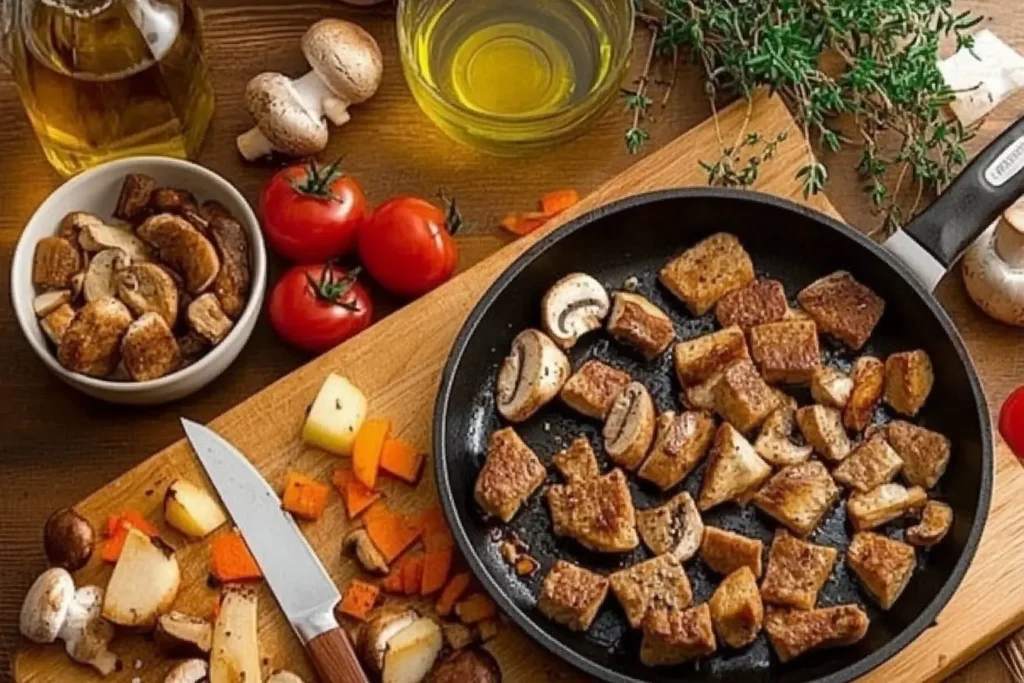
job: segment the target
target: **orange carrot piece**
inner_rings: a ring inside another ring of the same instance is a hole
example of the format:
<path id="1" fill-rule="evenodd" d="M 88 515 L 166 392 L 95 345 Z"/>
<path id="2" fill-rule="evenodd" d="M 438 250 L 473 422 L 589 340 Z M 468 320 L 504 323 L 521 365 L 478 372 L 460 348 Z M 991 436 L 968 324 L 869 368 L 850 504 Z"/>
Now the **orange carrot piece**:
<path id="1" fill-rule="evenodd" d="M 369 488 L 375 488 L 382 448 L 390 432 L 391 425 L 389 420 L 380 418 L 372 418 L 365 421 L 357 434 L 353 445 L 352 458 L 353 472 L 358 479 Z"/>
<path id="2" fill-rule="evenodd" d="M 530 234 L 550 220 L 552 216 L 542 212 L 526 212 L 517 214 L 511 214 L 505 217 L 501 222 L 502 227 L 514 234 L 520 236 L 524 236 Z"/>
<path id="3" fill-rule="evenodd" d="M 441 551 L 454 547 L 454 542 L 447 524 L 443 511 L 438 505 L 424 512 L 420 518 L 420 526 L 425 549 L 429 552 Z"/>
<path id="4" fill-rule="evenodd" d="M 365 524 L 367 532 L 373 542 L 385 557 L 386 562 L 390 563 L 412 545 L 420 537 L 420 529 L 417 523 L 402 516 L 391 512 L 385 508 L 380 511 L 375 511 L 365 517 Z"/>
<path id="5" fill-rule="evenodd" d="M 403 563 L 393 567 L 391 571 L 383 580 L 381 584 L 382 589 L 387 593 L 394 595 L 401 595 L 404 593 L 403 576 Z"/>
<path id="6" fill-rule="evenodd" d="M 474 593 L 455 605 L 455 613 L 462 622 L 466 624 L 474 624 L 495 617 L 497 613 L 496 605 L 486 596 L 481 593 Z"/>
<path id="7" fill-rule="evenodd" d="M 380 594 L 380 587 L 358 580 L 352 580 L 346 588 L 340 607 L 341 613 L 364 622 L 375 605 Z"/>
<path id="8" fill-rule="evenodd" d="M 435 610 L 439 616 L 449 616 L 453 610 L 455 605 L 469 587 L 471 582 L 471 575 L 467 572 L 457 574 L 452 577 L 445 586 L 435 605 Z"/>
<path id="9" fill-rule="evenodd" d="M 424 557 L 422 553 L 415 553 L 408 556 L 403 565 L 403 571 L 402 575 L 403 585 L 403 593 L 409 596 L 418 595 L 422 584 L 422 580 L 424 565 Z"/>
<path id="10" fill-rule="evenodd" d="M 117 534 L 121 526 L 121 516 L 112 514 L 106 518 L 104 535 L 106 538 L 110 538 Z"/>
<path id="11" fill-rule="evenodd" d="M 556 215 L 570 208 L 580 201 L 579 193 L 574 189 L 563 189 L 550 192 L 542 196 L 540 202 L 542 212 L 551 215 Z"/>
<path id="12" fill-rule="evenodd" d="M 126 542 L 128 534 L 128 527 L 119 523 L 113 533 L 104 541 L 102 553 L 102 558 L 105 562 L 112 563 L 116 563 L 120 556 Z"/>
<path id="13" fill-rule="evenodd" d="M 422 473 L 425 458 L 404 440 L 396 438 L 388 438 L 383 445 L 380 460 L 380 470 L 412 485 L 416 485 Z"/>
<path id="14" fill-rule="evenodd" d="M 250 581 L 262 578 L 262 573 L 260 569 L 241 536 L 237 531 L 233 530 L 217 535 L 211 542 L 211 572 L 216 579 L 223 583 Z"/>
<path id="15" fill-rule="evenodd" d="M 442 549 L 444 550 L 428 551 L 424 558 L 422 580 L 420 594 L 425 597 L 440 591 L 444 586 L 450 572 L 453 558 L 453 548 Z"/>
<path id="16" fill-rule="evenodd" d="M 136 512 L 129 511 L 119 515 L 109 515 L 106 521 L 104 532 L 105 538 L 101 555 L 104 561 L 110 563 L 116 563 L 120 556 L 127 538 L 129 528 L 136 528 L 152 538 L 159 536 L 159 529 Z"/>
<path id="17" fill-rule="evenodd" d="M 374 503 L 383 497 L 381 493 L 368 488 L 356 479 L 351 470 L 344 468 L 339 468 L 332 474 L 332 482 L 342 498 L 349 518 L 354 520 Z"/>
<path id="18" fill-rule="evenodd" d="M 159 529 L 152 523 L 147 520 L 138 513 L 134 511 L 126 511 L 121 514 L 120 519 L 122 525 L 135 528 L 151 537 L 156 537 L 160 535 Z"/>
<path id="19" fill-rule="evenodd" d="M 325 508 L 329 490 L 327 486 L 312 478 L 296 472 L 287 472 L 281 507 L 297 517 L 311 521 L 319 519 Z"/>

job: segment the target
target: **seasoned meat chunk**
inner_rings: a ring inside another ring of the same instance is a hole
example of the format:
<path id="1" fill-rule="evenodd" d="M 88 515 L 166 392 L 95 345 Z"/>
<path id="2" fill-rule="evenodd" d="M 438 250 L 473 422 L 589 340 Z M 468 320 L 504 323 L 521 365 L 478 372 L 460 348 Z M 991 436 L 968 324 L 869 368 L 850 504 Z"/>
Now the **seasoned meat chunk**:
<path id="1" fill-rule="evenodd" d="M 121 358 L 121 343 L 124 335 L 133 321 L 130 311 L 117 298 L 105 297 L 87 304 L 77 312 L 63 333 L 57 353 L 58 360 L 62 366 L 74 372 L 96 377 L 108 377 L 117 367 Z"/>
<path id="2" fill-rule="evenodd" d="M 743 287 L 725 294 L 718 302 L 715 310 L 717 318 L 722 327 L 738 326 L 745 331 L 759 325 L 783 320 L 788 310 L 788 305 L 784 288 L 780 281 L 768 279 L 758 279 Z"/>
<path id="3" fill-rule="evenodd" d="M 780 660 L 784 663 L 813 649 L 851 645 L 865 637 L 870 621 L 865 612 L 856 603 L 806 611 L 795 609 L 767 608 L 764 625 L 769 641 Z"/>
<path id="4" fill-rule="evenodd" d="M 553 458 L 554 465 L 567 481 L 571 481 L 594 479 L 600 475 L 599 465 L 592 447 L 587 437 L 578 435 L 572 442 L 569 447 L 558 452 Z"/>
<path id="5" fill-rule="evenodd" d="M 609 580 L 612 591 L 620 603 L 632 628 L 640 628 L 644 617 L 650 610 L 666 610 L 675 611 L 684 609 L 692 603 L 692 590 L 685 570 L 681 562 L 670 554 L 664 554 L 609 575 Z"/>
<path id="6" fill-rule="evenodd" d="M 923 349 L 892 354 L 885 362 L 885 402 L 902 415 L 915 416 L 926 401 L 934 383 L 934 375 L 931 360 Z"/>
<path id="7" fill-rule="evenodd" d="M 873 529 L 897 518 L 920 510 L 927 501 L 927 494 L 923 488 L 915 486 L 908 489 L 897 483 L 887 483 L 867 492 L 853 492 L 847 502 L 847 515 L 854 529 L 859 531 Z"/>
<path id="8" fill-rule="evenodd" d="M 762 627 L 764 609 L 755 576 L 749 567 L 744 566 L 727 576 L 719 585 L 708 602 L 715 631 L 719 638 L 732 648 L 742 648 L 755 640 Z"/>
<path id="9" fill-rule="evenodd" d="M 754 504 L 764 512 L 800 536 L 805 536 L 814 530 L 839 496 L 840 492 L 826 468 L 819 462 L 815 460 L 784 468 L 773 476 L 754 497 Z"/>
<path id="10" fill-rule="evenodd" d="M 174 372 L 181 366 L 182 358 L 176 339 L 164 319 L 158 313 L 146 313 L 133 322 L 128 328 L 122 340 L 121 351 L 123 362 L 132 379 L 136 381 L 145 381 L 159 378 Z"/>
<path id="11" fill-rule="evenodd" d="M 538 608 L 545 616 L 575 631 L 585 631 L 589 629 L 607 594 L 609 583 L 607 578 L 566 561 L 557 560 L 545 578 L 538 603 Z"/>
<path id="12" fill-rule="evenodd" d="M 762 598 L 767 603 L 790 606 L 805 610 L 814 609 L 818 594 L 828 578 L 839 552 L 829 547 L 813 544 L 795 537 L 784 530 L 777 530 L 770 550 L 768 563 L 761 589 Z"/>
<path id="13" fill-rule="evenodd" d="M 571 537 L 583 546 L 597 552 L 625 552 L 635 548 L 640 544 L 636 529 L 635 510 L 625 475 L 619 468 L 594 479 L 572 481 L 565 485 L 552 485 L 545 494 L 550 510 L 554 533 L 559 536 Z"/>
<path id="14" fill-rule="evenodd" d="M 630 344 L 637 348 L 648 361 L 662 354 L 675 339 L 675 328 L 670 318 L 654 304 L 642 296 L 626 292 L 614 292 L 612 307 L 607 323 L 608 332 L 616 339 Z"/>
<path id="15" fill-rule="evenodd" d="M 662 284 L 685 303 L 693 314 L 702 315 L 711 309 L 723 296 L 752 282 L 755 276 L 753 263 L 736 236 L 726 233 L 719 233 L 706 238 L 671 261 L 660 271 L 659 279 Z"/>
<path id="16" fill-rule="evenodd" d="M 812 399 L 817 403 L 830 407 L 840 409 L 844 408 L 849 401 L 853 391 L 854 385 L 853 379 L 838 370 L 828 367 L 822 367 L 815 370 L 811 378 L 811 391 Z"/>
<path id="17" fill-rule="evenodd" d="M 881 360 L 870 356 L 863 356 L 856 360 L 851 369 L 851 378 L 854 384 L 852 392 L 843 412 L 843 423 L 846 428 L 855 431 L 863 431 L 871 422 L 875 408 L 881 400 L 884 386 L 884 365 Z"/>
<path id="18" fill-rule="evenodd" d="M 903 463 L 899 456 L 889 445 L 882 434 L 877 433 L 857 447 L 833 472 L 833 476 L 836 481 L 860 492 L 867 492 L 891 481 L 899 471 Z"/>
<path id="19" fill-rule="evenodd" d="M 740 360 L 729 365 L 724 371 L 720 380 L 715 387 L 715 410 L 738 430 L 747 434 L 761 424 L 779 405 L 779 400 L 762 378 L 750 360 Z"/>
<path id="20" fill-rule="evenodd" d="M 151 195 L 157 187 L 156 180 L 149 175 L 138 173 L 132 173 L 125 176 L 117 203 L 113 213 L 113 217 L 131 223 L 135 223 L 149 215 L 149 204 Z"/>
<path id="21" fill-rule="evenodd" d="M 690 494 L 684 491 L 679 493 L 662 506 L 636 511 L 637 528 L 645 545 L 656 555 L 671 554 L 681 561 L 686 561 L 695 554 L 703 536 L 704 528 L 700 514 Z"/>
<path id="22" fill-rule="evenodd" d="M 493 433 L 489 439 L 487 459 L 476 481 L 474 495 L 477 502 L 486 513 L 507 522 L 511 520 L 523 502 L 539 487 L 546 477 L 546 469 L 534 453 L 510 426 Z"/>
<path id="23" fill-rule="evenodd" d="M 647 454 L 655 434 L 656 412 L 652 398 L 644 385 L 638 382 L 631 382 L 615 399 L 602 430 L 606 451 L 613 462 L 632 471 L 640 466 Z"/>
<path id="24" fill-rule="evenodd" d="M 750 344 L 751 354 L 766 381 L 771 383 L 804 384 L 809 383 L 814 372 L 821 367 L 821 358 L 816 325 L 810 321 L 783 321 L 756 326 L 750 329 Z"/>
<path id="25" fill-rule="evenodd" d="M 712 570 L 722 575 L 728 575 L 743 567 L 748 567 L 757 578 L 762 575 L 762 564 L 763 544 L 760 540 L 749 538 L 737 533 L 711 526 L 705 526 L 700 551 L 700 557 Z"/>
<path id="26" fill-rule="evenodd" d="M 867 341 L 884 313 L 885 302 L 869 288 L 859 282 L 848 272 L 840 271 L 813 282 L 799 293 L 797 298 L 800 305 L 811 317 L 821 331 L 838 339 L 854 350 L 860 350 Z"/>
<path id="27" fill-rule="evenodd" d="M 563 386 L 560 393 L 561 399 L 570 407 L 585 416 L 597 419 L 604 419 L 610 410 L 615 399 L 631 381 L 629 374 L 597 360 L 592 359 L 584 363 L 577 372 L 570 377 Z"/>
<path id="28" fill-rule="evenodd" d="M 745 335 L 739 326 L 733 326 L 712 333 L 681 342 L 674 347 L 674 366 L 680 382 L 685 386 L 690 386 L 704 382 L 720 372 L 728 365 L 735 361 L 750 358 Z"/>
<path id="29" fill-rule="evenodd" d="M 802 433 L 808 444 L 827 461 L 837 463 L 846 458 L 851 449 L 851 443 L 843 426 L 841 416 L 838 410 L 819 405 L 814 405 L 801 408 L 796 411 L 796 419 Z"/>
<path id="30" fill-rule="evenodd" d="M 857 576 L 861 584 L 884 610 L 889 610 L 901 594 L 912 576 L 916 563 L 916 555 L 912 546 L 875 533 L 859 532 L 854 535 L 847 552 L 847 564 Z"/>
<path id="31" fill-rule="evenodd" d="M 643 621 L 643 637 L 640 654 L 640 661 L 647 666 L 672 666 L 714 653 L 717 649 L 709 605 L 705 603 L 685 610 L 653 610 L 648 612 Z"/>
<path id="32" fill-rule="evenodd" d="M 723 423 L 717 430 L 711 451 L 710 461 L 704 476 L 698 502 L 699 508 L 704 511 L 730 500 L 744 500 L 771 475 L 771 467 L 758 456 L 753 447 L 737 430 L 728 423 Z"/>
<path id="33" fill-rule="evenodd" d="M 667 490 L 675 486 L 685 478 L 704 457 L 713 439 L 715 428 L 714 420 L 709 414 L 702 412 L 686 412 L 679 414 L 669 411 L 660 415 L 657 421 L 657 433 L 652 449 L 638 472 L 638 476 L 655 484 L 663 490 Z"/>
<path id="34" fill-rule="evenodd" d="M 908 483 L 929 489 L 935 486 L 946 470 L 950 457 L 951 445 L 949 440 L 941 434 L 904 421 L 894 421 L 885 427 L 886 439 L 903 461 L 902 474 Z"/>
<path id="35" fill-rule="evenodd" d="M 923 509 L 920 522 L 906 530 L 905 539 L 911 545 L 929 547 L 937 544 L 947 535 L 953 520 L 953 510 L 949 505 L 933 500 L 929 500 Z"/>

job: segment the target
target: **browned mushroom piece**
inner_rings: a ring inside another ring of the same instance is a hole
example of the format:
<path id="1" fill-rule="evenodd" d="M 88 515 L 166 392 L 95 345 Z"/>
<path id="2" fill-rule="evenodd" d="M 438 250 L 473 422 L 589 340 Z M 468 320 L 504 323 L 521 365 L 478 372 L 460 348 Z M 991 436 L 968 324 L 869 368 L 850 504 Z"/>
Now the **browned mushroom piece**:
<path id="1" fill-rule="evenodd" d="M 124 336 L 121 347 L 121 351 L 125 367 L 134 381 L 148 381 L 167 375 L 177 370 L 182 365 L 182 357 L 173 333 L 163 318 L 159 314 L 150 312 L 142 315 L 130 325 Z"/>
<path id="2" fill-rule="evenodd" d="M 198 294 L 204 291 L 211 285 L 220 269 L 220 259 L 214 246 L 202 233 L 181 217 L 173 214 L 163 213 L 148 218 L 137 230 L 138 235 L 157 249 L 161 261 L 173 269 L 183 277 L 186 291 L 192 294 Z"/>
<path id="3" fill-rule="evenodd" d="M 92 258 L 86 271 L 83 286 L 83 294 L 86 302 L 92 302 L 104 298 L 118 296 L 116 279 L 119 272 L 131 264 L 131 260 L 127 253 L 117 247 L 100 251 Z"/>
<path id="4" fill-rule="evenodd" d="M 156 180 L 149 175 L 138 173 L 131 173 L 125 177 L 116 207 L 113 213 L 114 217 L 134 224 L 147 215 L 151 197 L 157 186 Z"/>
<path id="5" fill-rule="evenodd" d="M 93 553 L 95 542 L 95 532 L 91 523 L 71 508 L 62 508 L 51 514 L 44 526 L 44 548 L 47 558 L 52 566 L 63 568 L 71 572 L 77 571 L 87 564 Z"/>
<path id="6" fill-rule="evenodd" d="M 132 317 L 126 306 L 115 298 L 105 298 L 87 304 L 77 313 L 65 332 L 58 348 L 58 361 L 69 370 L 90 376 L 103 377 L 110 375 L 116 368 L 120 360 L 120 347 L 122 338 L 132 322 Z"/>
<path id="7" fill-rule="evenodd" d="M 213 293 L 207 293 L 194 300 L 187 308 L 187 321 L 190 329 L 214 346 L 220 343 L 230 331 L 233 325 L 232 321 L 225 315 Z"/>
<path id="8" fill-rule="evenodd" d="M 135 314 L 140 316 L 149 313 L 158 313 L 170 327 L 174 328 L 179 310 L 179 293 L 177 283 L 165 268 L 153 263 L 134 264 L 118 271 L 115 278 L 116 294 Z"/>
<path id="9" fill-rule="evenodd" d="M 187 190 L 171 188 L 156 188 L 149 199 L 149 206 L 153 213 L 170 213 L 182 215 L 187 211 L 198 212 L 199 206 L 194 196 Z"/>
<path id="10" fill-rule="evenodd" d="M 38 287 L 45 289 L 61 289 L 69 287 L 70 279 L 82 268 L 82 257 L 76 246 L 67 239 L 55 236 L 41 239 L 36 246 L 33 264 L 32 283 Z"/>
<path id="11" fill-rule="evenodd" d="M 230 217 L 217 217 L 209 222 L 209 235 L 219 254 L 221 261 L 221 267 L 210 289 L 216 297 L 225 313 L 236 321 L 243 311 L 248 297 L 251 279 L 249 257 L 249 242 L 245 230 L 239 222 Z"/>

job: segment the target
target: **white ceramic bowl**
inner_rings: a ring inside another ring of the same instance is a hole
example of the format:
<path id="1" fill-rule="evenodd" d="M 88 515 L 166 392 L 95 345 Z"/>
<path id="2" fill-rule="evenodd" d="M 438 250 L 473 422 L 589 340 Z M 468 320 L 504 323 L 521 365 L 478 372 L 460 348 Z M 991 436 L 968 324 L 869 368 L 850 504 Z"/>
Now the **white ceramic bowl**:
<path id="1" fill-rule="evenodd" d="M 41 204 L 25 227 L 14 254 L 11 271 L 12 302 L 23 333 L 39 358 L 63 381 L 93 397 L 120 404 L 149 405 L 173 401 L 197 391 L 217 378 L 236 358 L 250 337 L 262 306 L 266 281 L 266 252 L 258 221 L 244 197 L 228 182 L 213 172 L 187 161 L 161 157 L 133 157 L 110 162 L 91 169 L 63 184 Z M 190 190 L 199 201 L 216 200 L 222 203 L 246 229 L 251 247 L 251 292 L 246 307 L 228 336 L 196 363 L 173 374 L 154 380 L 140 382 L 104 380 L 70 372 L 60 365 L 33 312 L 33 303 L 36 293 L 31 278 L 35 246 L 41 238 L 55 234 L 60 221 L 69 212 L 79 210 L 92 213 L 109 220 L 118 199 L 124 176 L 133 172 L 151 175 L 162 186 Z"/>

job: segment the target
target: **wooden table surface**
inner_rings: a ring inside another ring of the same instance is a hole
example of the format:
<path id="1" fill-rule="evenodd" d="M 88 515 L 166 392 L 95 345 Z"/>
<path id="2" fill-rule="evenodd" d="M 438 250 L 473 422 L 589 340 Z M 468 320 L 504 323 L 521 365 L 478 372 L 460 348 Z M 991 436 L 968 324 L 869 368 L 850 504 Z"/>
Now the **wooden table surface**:
<path id="1" fill-rule="evenodd" d="M 635 161 L 623 149 L 624 114 L 614 106 L 590 133 L 575 142 L 532 159 L 494 159 L 455 145 L 429 123 L 410 98 L 402 77 L 391 18 L 385 10 L 354 11 L 326 1 L 282 3 L 277 0 L 204 0 L 205 38 L 217 96 L 217 112 L 198 160 L 231 181 L 255 204 L 259 187 L 273 170 L 269 165 L 246 165 L 235 152 L 234 138 L 250 124 L 241 102 L 246 81 L 258 72 L 271 69 L 297 76 L 305 67 L 297 43 L 308 24 L 324 16 L 351 17 L 373 32 L 386 54 L 385 82 L 375 99 L 353 111 L 353 123 L 334 133 L 326 156 L 344 154 L 346 170 L 359 179 L 373 203 L 403 192 L 430 196 L 441 188 L 457 195 L 471 226 L 460 238 L 462 270 L 474 264 L 508 240 L 495 225 L 508 210 L 530 210 L 544 190 L 571 186 L 587 193 Z M 42 523 L 52 509 L 77 501 L 180 436 L 178 415 L 206 422 L 307 360 L 280 342 L 262 319 L 242 357 L 212 386 L 176 406 L 131 410 L 103 405 L 66 388 L 48 373 L 23 339 L 9 302 L 9 264 L 22 227 L 37 205 L 61 182 L 43 159 L 19 103 L 8 71 L 0 71 L 0 306 L 0 389 L 3 393 L 0 426 L 0 681 L 8 680 L 8 652 L 18 644 L 17 615 L 25 590 L 44 565 L 40 536 Z M 693 70 L 684 70 L 669 104 L 651 125 L 653 150 L 709 115 Z M 854 174 L 855 152 L 827 158 L 832 179 L 828 192 L 833 203 L 851 223 L 866 231 L 878 226 Z M 970 7 L 987 18 L 983 24 L 1024 53 L 1024 15 L 1016 10 L 1016 0 L 960 0 L 958 7 Z M 962 683 L 1002 683 L 1011 679 L 994 652 L 988 652 L 952 679 Z M 1024 111 L 1024 95 L 1018 94 L 988 118 L 972 150 L 991 138 Z M 1024 377 L 1024 352 L 1009 360 L 1011 376 Z"/>

